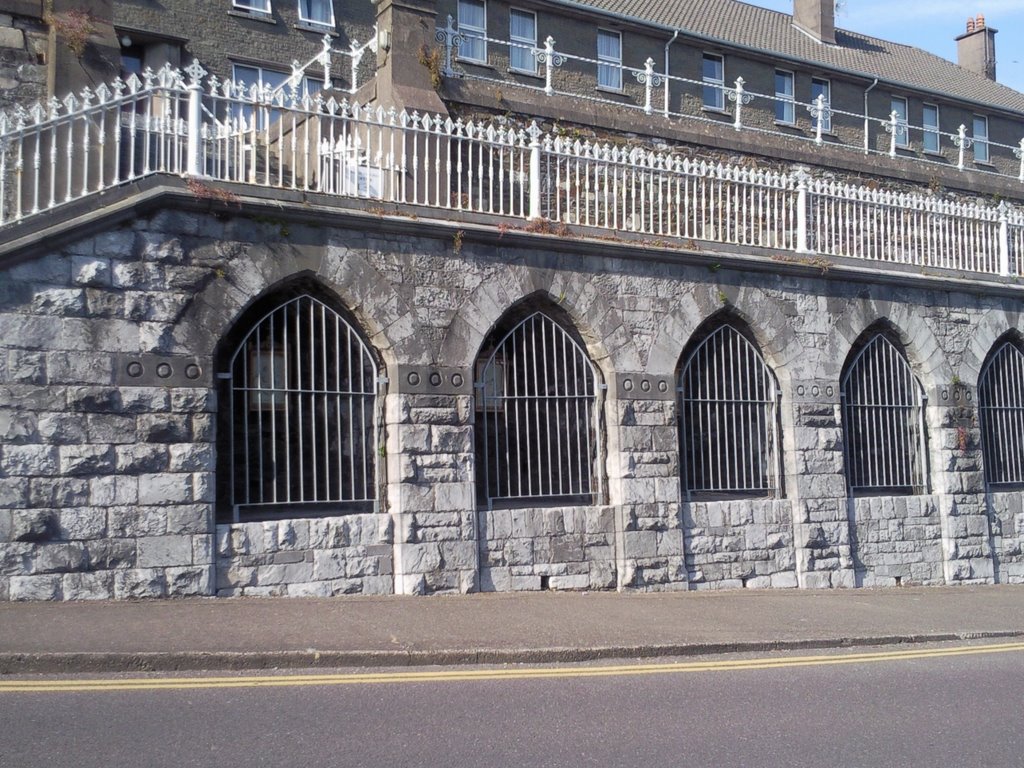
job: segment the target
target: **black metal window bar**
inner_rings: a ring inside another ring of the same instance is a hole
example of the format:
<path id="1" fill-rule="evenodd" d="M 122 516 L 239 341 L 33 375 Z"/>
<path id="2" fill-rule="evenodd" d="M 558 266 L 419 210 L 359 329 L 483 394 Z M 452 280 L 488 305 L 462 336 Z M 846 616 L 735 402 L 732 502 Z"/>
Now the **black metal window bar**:
<path id="1" fill-rule="evenodd" d="M 1016 343 L 1006 340 L 987 360 L 979 378 L 978 391 L 982 441 L 986 480 L 989 486 L 1024 486 L 1024 353 Z"/>
<path id="2" fill-rule="evenodd" d="M 723 325 L 711 333 L 691 352 L 681 370 L 679 382 L 679 420 L 682 473 L 685 497 L 701 494 L 728 496 L 777 496 L 780 491 L 780 461 L 778 415 L 778 387 L 774 376 L 756 346 L 734 327 Z"/>
<path id="3" fill-rule="evenodd" d="M 555 321 L 539 310 L 525 318 L 478 360 L 476 381 L 478 496 L 489 508 L 496 502 L 592 503 L 596 490 L 595 472 L 598 438 L 596 398 L 598 387 L 597 372 L 583 348 Z"/>
<path id="4" fill-rule="evenodd" d="M 878 333 L 860 350 L 849 364 L 841 382 L 843 430 L 848 491 L 853 495 L 908 494 L 927 493 L 927 454 L 923 387 L 914 375 L 904 353 L 883 334 Z"/>
<path id="5" fill-rule="evenodd" d="M 370 502 L 376 497 L 375 466 L 378 415 L 376 405 L 377 367 L 372 354 L 355 329 L 337 312 L 310 295 L 302 295 L 285 302 L 264 316 L 240 343 L 230 361 L 230 440 L 231 500 L 234 520 L 272 517 L 290 513 L 313 515 L 332 513 L 348 505 Z"/>

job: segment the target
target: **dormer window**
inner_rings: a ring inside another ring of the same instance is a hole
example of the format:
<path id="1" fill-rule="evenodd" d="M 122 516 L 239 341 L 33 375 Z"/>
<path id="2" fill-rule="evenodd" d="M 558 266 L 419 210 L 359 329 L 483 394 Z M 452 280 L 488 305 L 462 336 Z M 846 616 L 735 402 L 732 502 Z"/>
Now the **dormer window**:
<path id="1" fill-rule="evenodd" d="M 621 35 L 617 32 L 599 29 L 597 41 L 598 75 L 598 87 L 617 91 L 622 89 L 622 58 Z"/>
<path id="2" fill-rule="evenodd" d="M 299 0 L 299 16 L 300 22 L 313 25 L 333 27 L 335 23 L 333 9 L 333 4 L 331 0 Z"/>
<path id="3" fill-rule="evenodd" d="M 461 38 L 458 55 L 460 60 L 475 63 L 486 64 L 487 58 L 486 27 L 486 5 L 484 0 L 459 0 L 458 7 L 458 28 Z"/>

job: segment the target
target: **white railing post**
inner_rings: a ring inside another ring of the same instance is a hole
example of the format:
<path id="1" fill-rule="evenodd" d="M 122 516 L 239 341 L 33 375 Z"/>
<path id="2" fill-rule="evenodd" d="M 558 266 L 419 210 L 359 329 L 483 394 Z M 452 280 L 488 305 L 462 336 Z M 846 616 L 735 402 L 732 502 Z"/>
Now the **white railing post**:
<path id="1" fill-rule="evenodd" d="M 888 122 L 884 123 L 885 130 L 890 134 L 890 141 L 889 158 L 896 158 L 897 141 L 902 132 L 902 125 L 899 118 L 899 114 L 894 110 L 890 114 Z"/>
<path id="2" fill-rule="evenodd" d="M 457 27 L 452 16 L 449 14 L 446 20 L 446 27 L 436 29 L 435 40 L 444 44 L 444 64 L 442 70 L 442 74 L 446 77 L 455 77 L 457 74 L 453 67 L 454 59 L 453 50 L 463 41 L 458 32 Z"/>
<path id="3" fill-rule="evenodd" d="M 742 128 L 742 109 L 743 105 L 751 103 L 754 94 L 748 93 L 744 90 L 745 81 L 741 76 L 735 81 L 735 89 L 725 89 L 725 93 L 728 99 L 736 104 L 735 110 L 734 129 L 739 132 Z"/>
<path id="4" fill-rule="evenodd" d="M 188 114 L 187 158 L 186 173 L 191 176 L 203 176 L 202 147 L 202 100 L 203 94 L 201 80 L 208 73 L 196 60 L 184 71 L 189 77 L 187 88 L 189 100 Z"/>
<path id="5" fill-rule="evenodd" d="M 1020 182 L 1024 182 L 1024 138 L 1021 138 L 1018 148 L 1014 149 L 1014 155 L 1021 161 L 1020 166 L 1018 179 Z"/>
<path id="6" fill-rule="evenodd" d="M 819 94 L 811 104 L 806 108 L 816 122 L 815 129 L 815 143 L 819 146 L 823 144 L 823 126 L 826 119 L 831 116 L 832 112 L 825 99 L 824 94 Z"/>
<path id="7" fill-rule="evenodd" d="M 811 253 L 808 244 L 808 208 L 809 202 L 808 187 L 809 175 L 804 170 L 800 170 L 795 173 L 797 196 L 797 240 L 796 249 L 798 253 Z"/>
<path id="8" fill-rule="evenodd" d="M 318 58 L 323 70 L 324 85 L 326 89 L 331 87 L 331 56 L 332 40 L 329 34 L 325 34 L 322 40 L 322 50 Z"/>
<path id="9" fill-rule="evenodd" d="M 351 80 L 350 93 L 354 94 L 358 88 L 358 70 L 365 50 L 365 46 L 361 47 L 358 45 L 357 41 L 353 40 L 350 45 L 350 60 L 351 70 L 350 68 Z"/>
<path id="10" fill-rule="evenodd" d="M 538 220 L 542 218 L 541 207 L 541 139 L 542 131 L 534 120 L 528 130 L 530 141 L 529 147 L 530 151 L 529 204 L 529 220 Z"/>
<path id="11" fill-rule="evenodd" d="M 958 147 L 958 164 L 957 166 L 960 171 L 964 170 L 965 158 L 965 150 L 971 146 L 973 140 L 966 135 L 967 130 L 965 125 L 961 124 L 958 129 L 957 135 L 953 137 L 953 144 Z"/>
<path id="12" fill-rule="evenodd" d="M 537 62 L 545 65 L 545 85 L 544 90 L 545 94 L 549 96 L 553 94 L 552 73 L 552 69 L 562 65 L 565 60 L 564 56 L 556 53 L 554 48 L 555 42 L 554 38 L 549 35 L 545 41 L 545 46 L 543 50 L 535 50 L 534 53 Z"/>
<path id="13" fill-rule="evenodd" d="M 1010 249 L 1008 216 L 1009 210 L 1005 201 L 999 204 L 998 210 L 999 232 L 999 274 L 1007 277 L 1010 273 Z"/>
<path id="14" fill-rule="evenodd" d="M 661 85 L 662 79 L 660 75 L 656 75 L 654 71 L 654 60 L 649 57 L 645 62 L 645 70 L 634 72 L 634 76 L 637 82 L 645 86 L 645 104 L 644 109 L 645 113 L 649 115 L 653 113 L 652 104 L 652 88 Z"/>

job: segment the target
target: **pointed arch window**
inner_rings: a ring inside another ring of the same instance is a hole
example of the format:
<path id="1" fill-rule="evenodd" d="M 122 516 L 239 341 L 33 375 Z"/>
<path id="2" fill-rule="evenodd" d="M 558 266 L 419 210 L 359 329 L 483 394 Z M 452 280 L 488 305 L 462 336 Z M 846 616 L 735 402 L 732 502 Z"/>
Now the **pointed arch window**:
<path id="1" fill-rule="evenodd" d="M 557 322 L 545 313 L 537 310 L 506 331 L 499 325 L 493 345 L 486 343 L 476 366 L 477 495 L 481 504 L 527 502 L 592 503 L 597 492 L 596 467 L 598 444 L 598 373 L 581 345 Z"/>
<path id="2" fill-rule="evenodd" d="M 982 369 L 978 386 L 980 420 L 986 481 L 989 486 L 1024 487 L 1024 354 L 1018 341 L 1006 340 L 991 354 Z"/>
<path id="3" fill-rule="evenodd" d="M 913 373 L 904 353 L 884 333 L 878 332 L 853 354 L 841 379 L 843 431 L 848 491 L 853 495 L 912 494 L 927 493 L 927 454 L 923 387 Z"/>
<path id="4" fill-rule="evenodd" d="M 700 340 L 685 359 L 679 378 L 679 418 L 681 462 L 685 495 L 690 498 L 695 494 L 719 494 L 731 496 L 776 496 L 781 491 L 778 416 L 778 386 L 774 376 L 757 347 L 732 325 L 721 326 Z"/>
<path id="5" fill-rule="evenodd" d="M 226 425 L 226 461 L 221 465 L 228 473 L 229 509 L 221 515 L 231 521 L 329 514 L 370 507 L 376 496 L 377 393 L 377 366 L 373 355 L 356 330 L 340 313 L 312 295 L 304 294 L 282 302 L 258 320 L 234 349 L 225 374 L 230 424 Z"/>

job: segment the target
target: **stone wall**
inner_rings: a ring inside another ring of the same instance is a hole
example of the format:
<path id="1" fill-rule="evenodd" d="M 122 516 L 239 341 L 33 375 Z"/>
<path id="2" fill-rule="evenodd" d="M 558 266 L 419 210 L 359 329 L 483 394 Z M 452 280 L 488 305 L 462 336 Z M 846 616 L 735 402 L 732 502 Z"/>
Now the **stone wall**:
<path id="1" fill-rule="evenodd" d="M 743 500 L 687 503 L 683 505 L 683 525 L 686 532 L 686 560 L 689 582 L 693 588 L 739 588 L 798 587 L 793 536 L 792 503 L 787 500 Z"/>
<path id="2" fill-rule="evenodd" d="M 507 591 L 553 589 L 610 589 L 616 586 L 616 568 L 614 544 L 614 509 L 607 507 L 579 506 L 573 507 L 498 509 L 479 512 L 480 588 L 484 591 Z"/>
<path id="3" fill-rule="evenodd" d="M 223 596 L 329 596 L 341 594 L 390 594 L 394 592 L 393 555 L 390 517 L 382 514 L 353 514 L 348 516 L 218 525 L 216 531 L 217 594 Z"/>
<path id="4" fill-rule="evenodd" d="M 992 539 L 997 569 L 996 578 L 1001 583 L 1024 583 L 1024 504 L 1020 493 L 1010 492 L 990 493 L 988 498 L 992 524 Z"/>
<path id="5" fill-rule="evenodd" d="M 855 498 L 851 503 L 853 537 L 851 545 L 858 586 L 893 586 L 903 584 L 943 584 L 943 547 L 940 514 L 940 500 L 933 496 L 882 497 Z"/>
<path id="6" fill-rule="evenodd" d="M 751 254 L 678 250 L 512 231 L 487 223 L 444 224 L 355 212 L 321 214 L 313 225 L 304 206 L 283 206 L 273 218 L 228 207 L 212 216 L 172 208 L 0 268 L 0 599 L 262 594 L 422 593 L 504 589 L 669 589 L 778 586 L 833 587 L 870 584 L 1019 580 L 1018 493 L 999 495 L 988 513 L 972 394 L 982 360 L 1002 333 L 1021 328 L 1016 287 L 981 286 L 955 276 L 865 273 L 839 266 L 827 272 Z M 251 303 L 298 275 L 316 281 L 348 308 L 383 362 L 378 513 L 216 526 L 216 375 L 223 341 Z M 603 380 L 598 497 L 589 505 L 480 510 L 475 489 L 473 369 L 484 340 L 507 311 L 525 301 L 557 308 L 571 320 Z M 693 333 L 715 316 L 748 326 L 779 382 L 784 498 L 680 502 L 676 370 Z M 846 499 L 838 386 L 842 365 L 862 332 L 881 319 L 896 330 L 927 393 L 932 497 Z"/>

